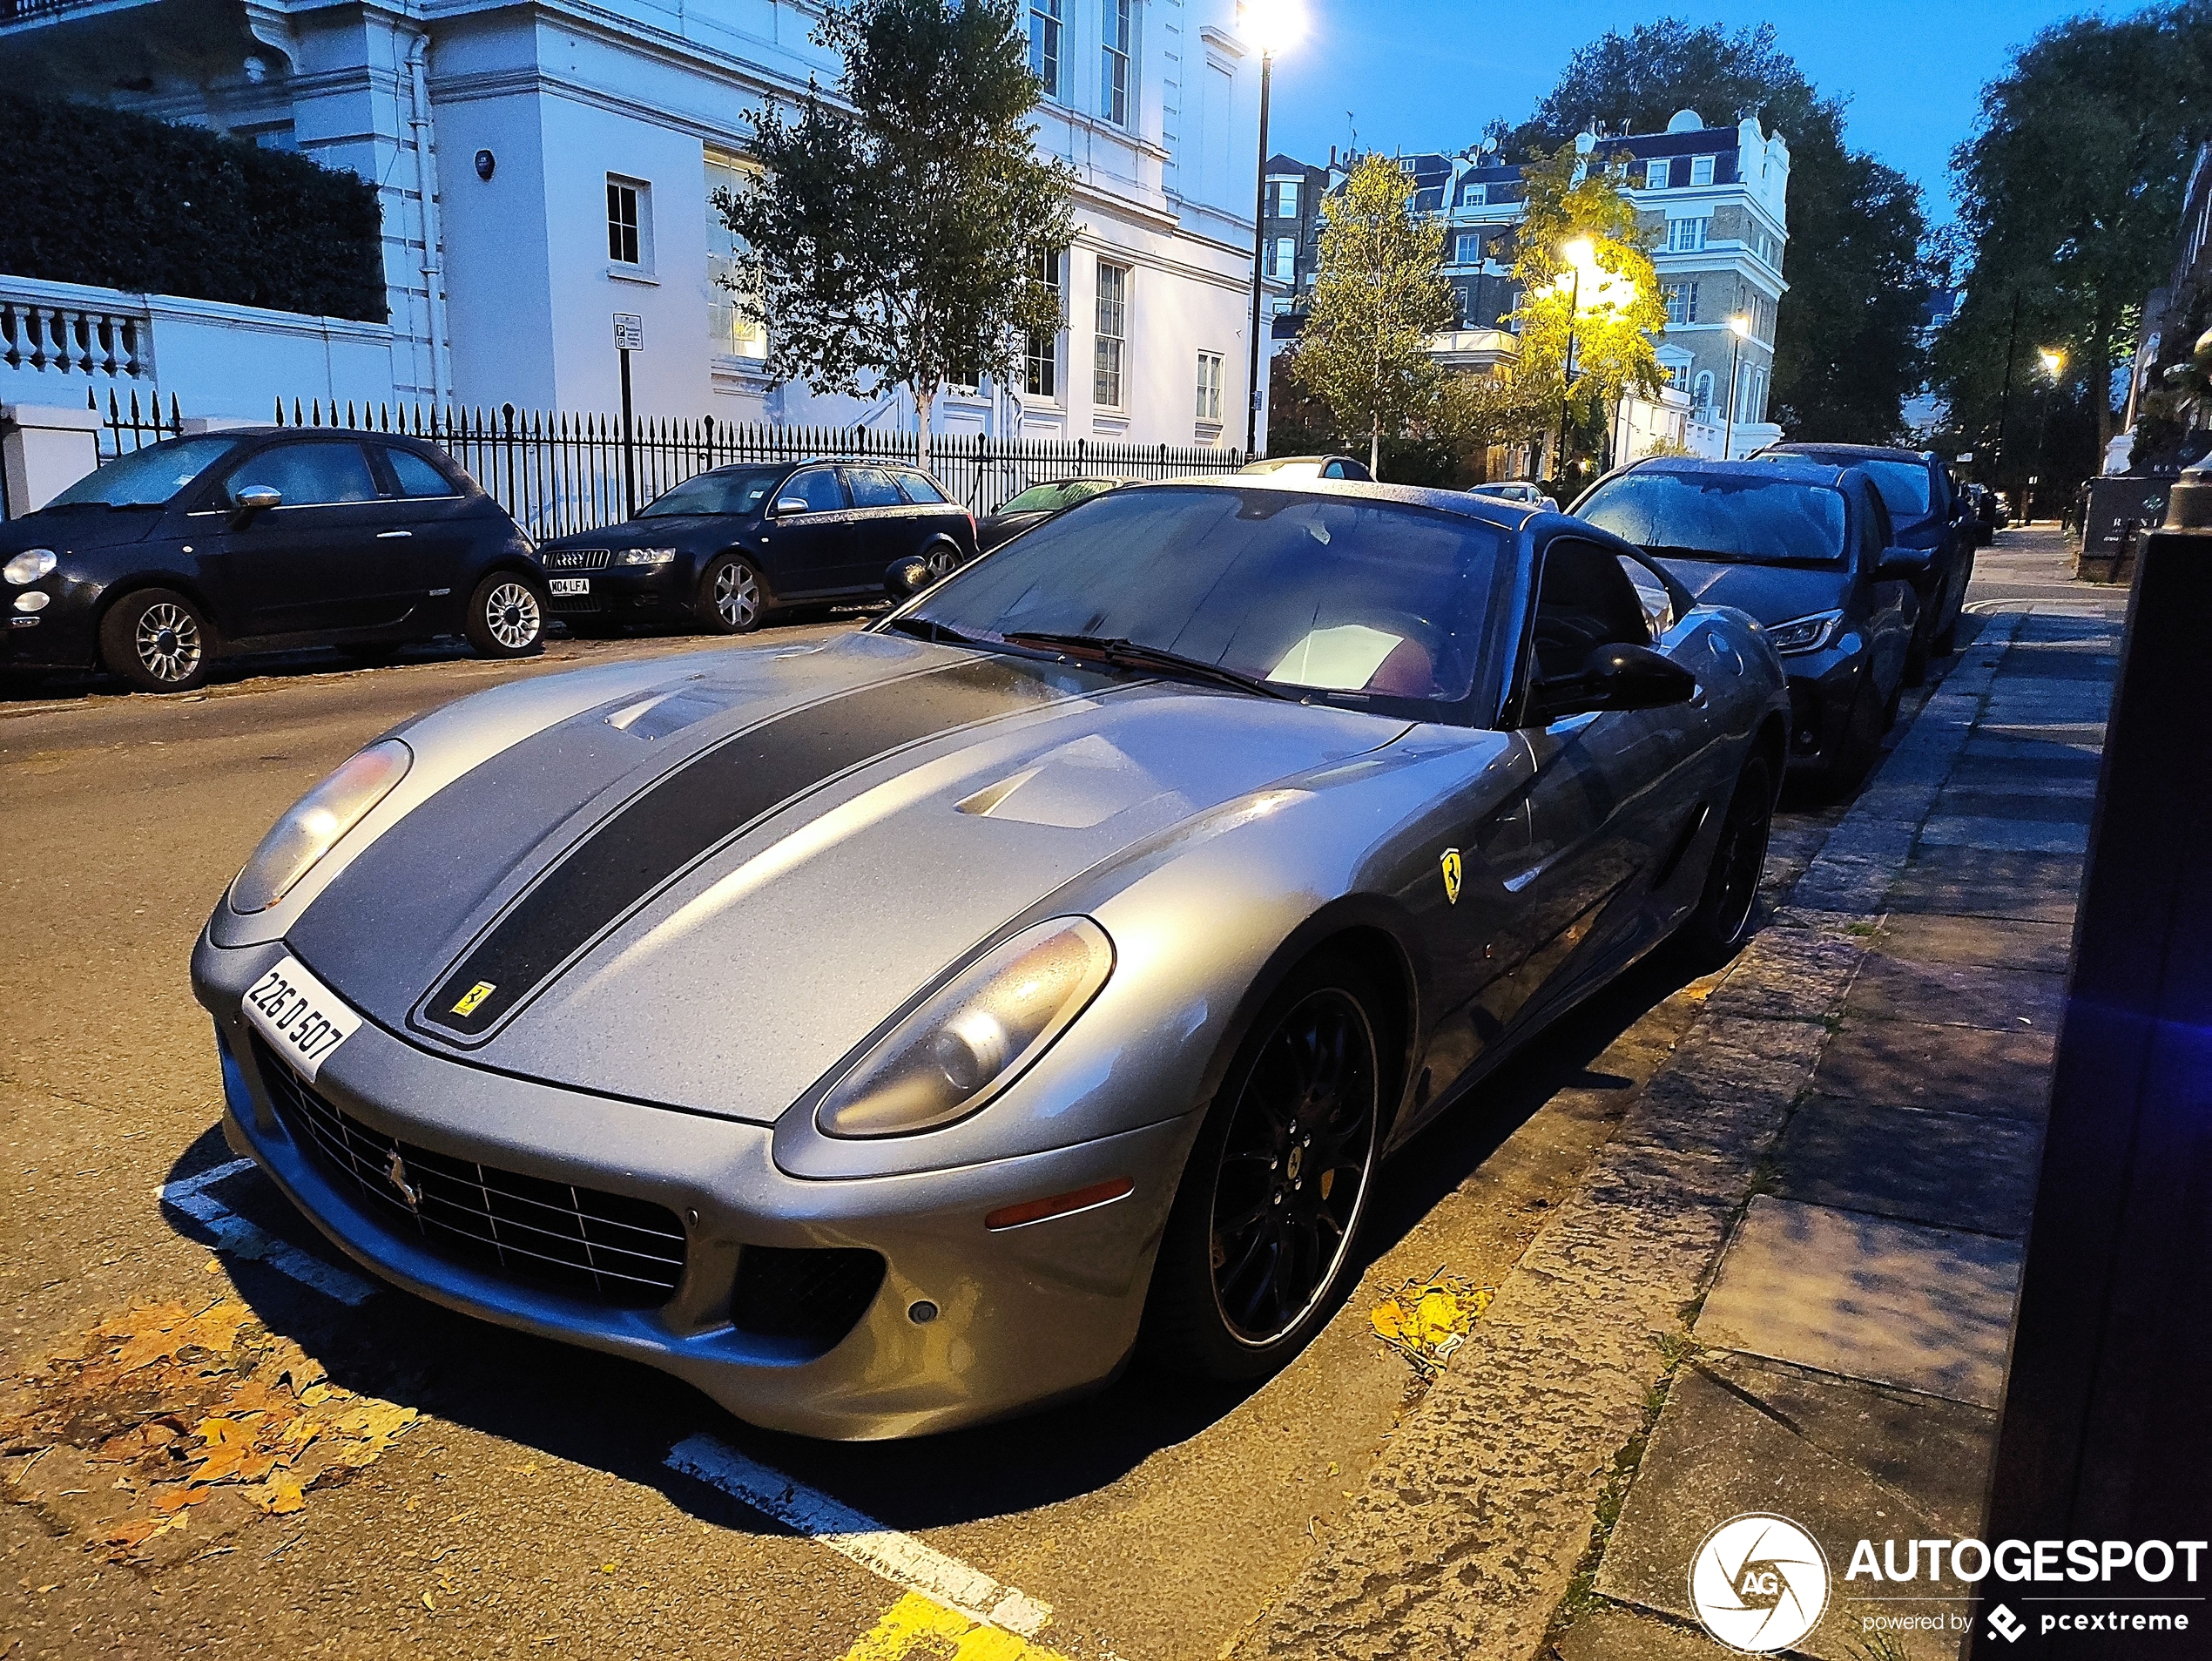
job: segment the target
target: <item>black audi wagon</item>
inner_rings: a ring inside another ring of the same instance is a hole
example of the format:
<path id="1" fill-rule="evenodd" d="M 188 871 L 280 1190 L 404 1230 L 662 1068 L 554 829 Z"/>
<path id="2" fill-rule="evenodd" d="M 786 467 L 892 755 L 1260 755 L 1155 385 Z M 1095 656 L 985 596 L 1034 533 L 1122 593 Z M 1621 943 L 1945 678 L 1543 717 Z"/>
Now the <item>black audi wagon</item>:
<path id="1" fill-rule="evenodd" d="M 262 428 L 168 439 L 108 462 L 35 511 L 0 524 L 0 600 L 7 617 L 0 667 L 36 670 L 105 669 L 138 690 L 180 692 L 200 685 L 217 657 L 248 652 L 337 645 L 373 656 L 409 641 L 462 633 L 481 654 L 512 658 L 538 650 L 544 625 L 544 582 L 531 544 L 509 515 L 434 443 L 391 435 Z"/>
<path id="2" fill-rule="evenodd" d="M 579 634 L 604 631 L 630 622 L 691 620 L 712 632 L 746 633 L 772 611 L 811 604 L 882 599 L 889 565 L 919 556 L 940 577 L 976 555 L 975 521 L 925 472 L 896 463 L 819 461 L 730 465 L 696 476 L 662 495 L 623 523 L 547 541 L 542 550 L 554 612 Z"/>

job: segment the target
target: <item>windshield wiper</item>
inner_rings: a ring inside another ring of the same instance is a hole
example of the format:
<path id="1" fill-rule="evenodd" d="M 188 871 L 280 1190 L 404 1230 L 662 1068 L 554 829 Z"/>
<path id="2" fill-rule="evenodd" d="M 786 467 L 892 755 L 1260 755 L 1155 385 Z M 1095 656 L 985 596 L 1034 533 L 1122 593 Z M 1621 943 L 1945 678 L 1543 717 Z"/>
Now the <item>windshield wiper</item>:
<path id="1" fill-rule="evenodd" d="M 1001 637 L 1007 644 L 1062 652 L 1078 658 L 1091 658 L 1111 665 L 1174 674 L 1258 696 L 1299 702 L 1298 694 L 1265 680 L 1197 658 L 1129 640 L 1076 633 L 1013 631 Z"/>

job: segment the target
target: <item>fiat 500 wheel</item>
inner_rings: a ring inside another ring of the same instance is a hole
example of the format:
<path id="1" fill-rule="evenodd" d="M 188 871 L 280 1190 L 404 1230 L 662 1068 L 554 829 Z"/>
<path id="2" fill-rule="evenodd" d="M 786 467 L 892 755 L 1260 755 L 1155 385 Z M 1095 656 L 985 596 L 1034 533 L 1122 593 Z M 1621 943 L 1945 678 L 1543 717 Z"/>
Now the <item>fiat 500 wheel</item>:
<path id="1" fill-rule="evenodd" d="M 536 585 L 515 572 L 496 572 L 479 584 L 472 596 L 467 617 L 467 633 L 471 645 L 481 656 L 518 658 L 538 651 L 542 645 L 546 609 L 544 598 Z"/>
<path id="2" fill-rule="evenodd" d="M 127 595 L 111 607 L 102 620 L 99 634 L 102 662 L 109 671 L 137 690 L 167 693 L 192 690 L 204 683 L 213 655 L 213 638 L 206 620 L 192 603 L 181 595 L 168 591 L 145 590 Z"/>
<path id="3" fill-rule="evenodd" d="M 1303 966 L 1270 1001 L 1228 1073 L 1185 1169 L 1157 1261 L 1147 1317 L 1147 1343 L 1162 1360 L 1180 1369 L 1224 1380 L 1262 1376 L 1282 1366 L 1325 1321 L 1342 1288 L 1379 1149 L 1383 1104 L 1375 993 L 1352 965 L 1324 959 Z"/>

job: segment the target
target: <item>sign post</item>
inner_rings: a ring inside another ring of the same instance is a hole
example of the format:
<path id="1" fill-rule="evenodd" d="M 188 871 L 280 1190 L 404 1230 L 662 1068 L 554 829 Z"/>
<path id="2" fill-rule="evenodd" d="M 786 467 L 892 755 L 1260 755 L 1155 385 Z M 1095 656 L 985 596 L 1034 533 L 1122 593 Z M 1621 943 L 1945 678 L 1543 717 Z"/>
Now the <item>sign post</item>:
<path id="1" fill-rule="evenodd" d="M 634 517 L 636 488 L 633 438 L 633 412 L 631 368 L 631 353 L 644 349 L 644 334 L 640 314 L 617 313 L 612 314 L 614 341 L 619 361 L 624 478 L 623 511 L 625 521 Z"/>

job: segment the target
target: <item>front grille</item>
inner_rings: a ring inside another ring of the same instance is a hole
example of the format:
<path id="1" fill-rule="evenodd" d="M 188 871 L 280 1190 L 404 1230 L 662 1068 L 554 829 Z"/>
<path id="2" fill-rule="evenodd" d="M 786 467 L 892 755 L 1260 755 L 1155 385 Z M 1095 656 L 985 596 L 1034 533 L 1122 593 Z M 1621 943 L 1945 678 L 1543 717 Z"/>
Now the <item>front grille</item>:
<path id="1" fill-rule="evenodd" d="M 258 1061 L 280 1118 L 298 1145 L 324 1171 L 365 1198 L 397 1232 L 418 1235 L 439 1254 L 590 1300 L 622 1307 L 657 1307 L 671 1298 L 684 1272 L 687 1240 L 676 1214 L 653 1202 L 501 1170 L 395 1140 L 337 1109 L 293 1073 L 255 1038 Z"/>
<path id="2" fill-rule="evenodd" d="M 598 597 L 590 594 L 580 596 L 549 596 L 550 611 L 556 615 L 592 614 L 599 612 L 604 608 Z"/>
<path id="3" fill-rule="evenodd" d="M 571 548 L 540 551 L 542 563 L 547 571 L 600 571 L 607 568 L 612 557 L 610 548 Z"/>
<path id="4" fill-rule="evenodd" d="M 747 1246 L 742 1250 L 731 1312 L 732 1323 L 742 1331 L 764 1336 L 801 1340 L 825 1351 L 843 1339 L 865 1313 L 877 1294 L 887 1271 L 884 1258 L 872 1250 L 844 1248 L 787 1248 Z"/>

